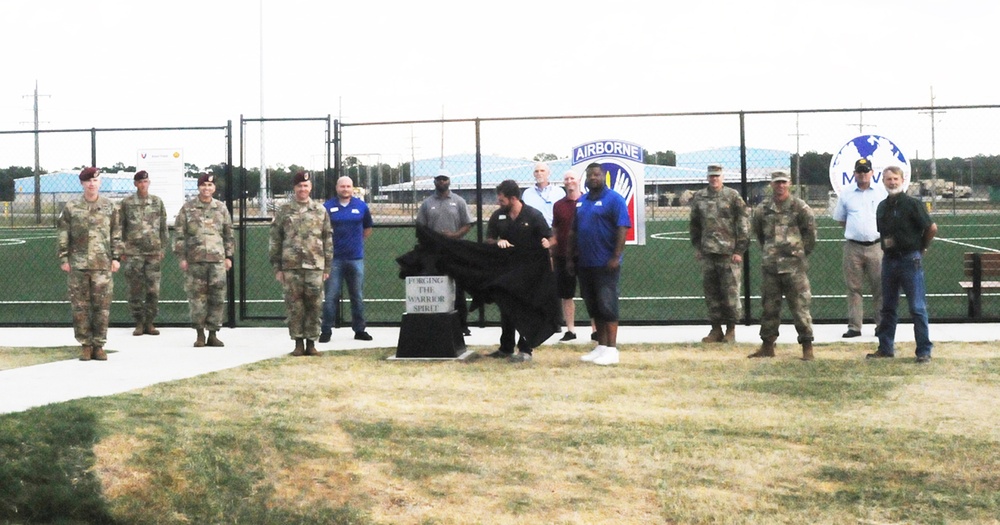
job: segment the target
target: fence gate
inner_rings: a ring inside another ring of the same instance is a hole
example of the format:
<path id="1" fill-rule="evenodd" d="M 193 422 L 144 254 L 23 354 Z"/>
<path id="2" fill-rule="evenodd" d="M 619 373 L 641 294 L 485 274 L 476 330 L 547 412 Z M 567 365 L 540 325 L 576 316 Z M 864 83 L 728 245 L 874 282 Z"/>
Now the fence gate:
<path id="1" fill-rule="evenodd" d="M 324 117 L 302 118 L 240 118 L 240 166 L 234 175 L 238 194 L 236 215 L 238 271 L 237 276 L 238 316 L 240 320 L 261 321 L 285 320 L 283 290 L 274 277 L 268 258 L 269 227 L 277 208 L 290 197 L 292 177 L 296 171 L 305 170 L 313 175 L 314 181 L 312 198 L 324 200 L 333 194 L 338 171 L 330 166 L 335 157 L 331 153 L 331 147 L 335 142 L 331 119 L 329 115 Z M 324 135 L 322 140 L 308 141 L 285 140 L 285 137 L 302 136 L 302 127 L 309 127 Z M 248 127 L 256 126 L 261 134 L 256 146 L 248 145 Z M 258 158 L 257 168 L 247 168 L 248 158 Z M 306 166 L 291 164 L 286 167 L 281 161 L 299 162 L 308 161 Z M 294 126 L 294 133 L 287 132 Z"/>

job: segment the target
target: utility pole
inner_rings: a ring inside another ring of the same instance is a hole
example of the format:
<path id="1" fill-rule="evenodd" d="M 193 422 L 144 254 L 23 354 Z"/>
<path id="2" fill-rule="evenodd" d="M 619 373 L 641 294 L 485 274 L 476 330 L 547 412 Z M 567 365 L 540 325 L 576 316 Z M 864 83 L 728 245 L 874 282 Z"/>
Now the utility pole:
<path id="1" fill-rule="evenodd" d="M 258 216 L 262 218 L 268 216 L 268 183 L 267 170 L 265 160 L 265 133 L 264 110 L 264 28 L 263 17 L 264 11 L 263 4 L 263 0 L 259 0 L 259 90 L 260 116 L 261 120 L 260 125 L 260 158 L 259 181 L 259 209 Z"/>
<path id="2" fill-rule="evenodd" d="M 415 161 L 415 143 L 412 124 L 411 127 L 411 154 L 410 173 L 412 193 L 411 201 L 412 205 L 411 214 L 411 218 L 415 220 L 416 206 L 416 197 L 417 193 L 416 188 L 416 174 L 415 170 L 416 166 Z"/>
<path id="3" fill-rule="evenodd" d="M 796 138 L 796 152 L 795 179 L 799 187 L 798 190 L 798 196 L 802 199 L 803 187 L 801 173 L 800 137 L 808 135 L 800 133 L 799 128 L 799 114 L 796 112 L 796 132 L 794 135 Z"/>
<path id="4" fill-rule="evenodd" d="M 39 112 L 38 99 L 40 95 L 38 94 L 38 82 L 36 81 L 33 95 L 26 95 L 21 98 L 33 97 L 33 109 L 34 149 L 34 196 L 36 224 L 41 224 L 41 203 L 40 180 L 40 152 L 39 129 Z"/>
<path id="5" fill-rule="evenodd" d="M 858 125 L 858 131 L 859 135 L 864 134 L 863 127 L 876 127 L 873 125 L 863 124 L 863 102 L 859 106 L 859 122 L 855 124 L 848 124 L 851 126 Z"/>
<path id="6" fill-rule="evenodd" d="M 933 207 L 935 202 L 937 190 L 937 178 L 936 155 L 935 149 L 936 143 L 935 129 L 936 113 L 943 113 L 946 111 L 936 111 L 934 106 L 935 98 L 933 94 L 933 86 L 930 87 L 931 103 L 931 108 L 929 112 L 920 112 L 925 114 L 929 113 L 931 120 L 931 146 L 932 150 L 931 155 L 931 175 L 932 179 L 931 192 L 931 202 Z"/>

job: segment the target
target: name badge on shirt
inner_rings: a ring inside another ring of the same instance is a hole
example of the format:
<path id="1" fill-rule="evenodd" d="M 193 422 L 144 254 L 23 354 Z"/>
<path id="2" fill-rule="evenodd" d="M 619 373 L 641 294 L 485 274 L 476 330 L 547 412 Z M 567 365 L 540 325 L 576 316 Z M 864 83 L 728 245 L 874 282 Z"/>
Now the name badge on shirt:
<path id="1" fill-rule="evenodd" d="M 357 209 L 352 209 L 351 212 L 353 214 L 358 214 L 361 212 Z"/>
<path id="2" fill-rule="evenodd" d="M 603 201 L 597 201 L 595 204 L 595 206 L 603 206 Z"/>
<path id="3" fill-rule="evenodd" d="M 504 220 L 508 217 L 506 215 L 502 214 L 498 216 L 498 220 Z"/>
<path id="4" fill-rule="evenodd" d="M 328 211 L 332 212 L 336 212 L 340 209 L 337 207 L 333 207 Z"/>

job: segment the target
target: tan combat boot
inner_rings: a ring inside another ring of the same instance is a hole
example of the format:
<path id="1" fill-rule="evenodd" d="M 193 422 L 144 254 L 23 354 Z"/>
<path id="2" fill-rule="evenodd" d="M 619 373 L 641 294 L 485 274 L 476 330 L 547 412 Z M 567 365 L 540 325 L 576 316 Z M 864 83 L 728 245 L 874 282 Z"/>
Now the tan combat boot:
<path id="1" fill-rule="evenodd" d="M 722 332 L 721 324 L 713 324 L 710 333 L 706 337 L 702 338 L 702 343 L 719 343 L 723 341 L 724 336 Z"/>
<path id="2" fill-rule="evenodd" d="M 760 348 L 754 353 L 748 355 L 748 358 L 775 357 L 775 349 L 774 340 L 763 340 Z"/>
<path id="3" fill-rule="evenodd" d="M 302 356 L 306 353 L 303 344 L 303 338 L 295 338 L 295 345 L 294 349 L 291 353 L 292 356 Z"/>
<path id="4" fill-rule="evenodd" d="M 108 358 L 106 353 L 102 347 L 95 347 L 93 351 L 93 359 L 100 361 L 106 361 Z"/>
<path id="5" fill-rule="evenodd" d="M 133 336 L 139 336 L 143 335 L 144 332 L 145 334 L 145 326 L 143 322 L 139 321 L 137 321 L 133 332 L 132 333 Z"/>
<path id="6" fill-rule="evenodd" d="M 92 347 L 88 345 L 83 345 L 81 348 L 81 354 L 79 359 L 82 361 L 87 361 L 91 360 L 92 356 Z"/>
<path id="7" fill-rule="evenodd" d="M 209 332 L 208 338 L 206 342 L 207 346 L 216 347 L 223 347 L 224 343 L 216 337 L 217 331 L 213 330 Z"/>
<path id="8" fill-rule="evenodd" d="M 160 332 L 151 321 L 145 324 L 144 333 L 150 335 L 157 336 L 155 335 L 160 335 Z"/>
<path id="9" fill-rule="evenodd" d="M 197 335 L 196 340 L 193 346 L 196 347 L 204 347 L 206 344 L 205 334 L 203 329 L 199 328 L 200 329 L 196 329 Z"/>
<path id="10" fill-rule="evenodd" d="M 726 331 L 723 337 L 723 342 L 728 344 L 735 343 L 735 323 L 728 323 L 726 329 Z"/>
<path id="11" fill-rule="evenodd" d="M 320 356 L 319 352 L 316 350 L 314 341 L 310 339 L 306 339 L 306 344 L 305 355 L 310 356 Z"/>
<path id="12" fill-rule="evenodd" d="M 803 342 L 802 347 L 803 355 L 801 359 L 804 361 L 810 361 L 814 360 L 813 346 L 811 342 Z"/>

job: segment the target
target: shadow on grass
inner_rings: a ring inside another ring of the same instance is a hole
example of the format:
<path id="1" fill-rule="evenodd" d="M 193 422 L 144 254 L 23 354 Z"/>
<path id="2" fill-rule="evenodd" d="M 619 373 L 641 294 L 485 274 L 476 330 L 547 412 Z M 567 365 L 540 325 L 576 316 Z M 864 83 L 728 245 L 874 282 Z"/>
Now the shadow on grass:
<path id="1" fill-rule="evenodd" d="M 78 523 L 109 524 L 115 522 L 109 514 L 101 493 L 101 485 L 92 472 L 95 460 L 93 446 L 97 439 L 96 416 L 90 411 L 82 410 L 76 405 L 55 405 L 17 414 L 0 416 L 0 457 L 5 458 L 0 464 L 0 519 L 16 523 Z"/>

